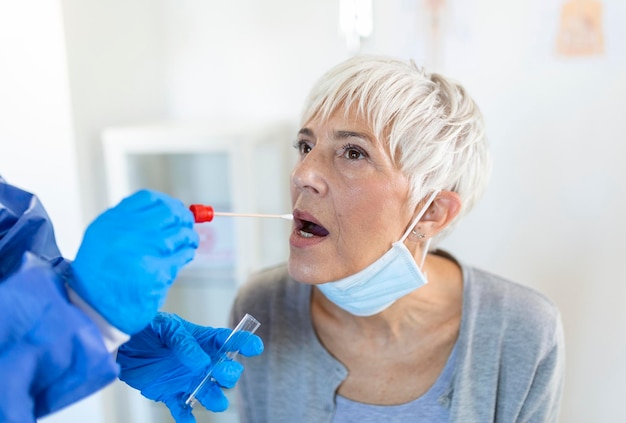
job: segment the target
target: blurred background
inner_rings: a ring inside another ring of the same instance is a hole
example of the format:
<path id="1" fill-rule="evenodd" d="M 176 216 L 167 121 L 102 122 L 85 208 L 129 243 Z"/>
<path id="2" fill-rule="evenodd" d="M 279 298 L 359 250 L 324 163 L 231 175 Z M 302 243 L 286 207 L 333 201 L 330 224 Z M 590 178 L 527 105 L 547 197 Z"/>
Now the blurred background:
<path id="1" fill-rule="evenodd" d="M 544 292 L 562 311 L 567 347 L 566 381 L 560 422 L 626 422 L 623 403 L 626 374 L 626 287 L 622 264 L 626 232 L 625 147 L 626 93 L 626 3 L 622 0 L 327 0 L 305 1 L 281 0 L 0 0 L 0 173 L 7 181 L 39 195 L 55 224 L 57 239 L 64 256 L 74 258 L 86 226 L 96 215 L 139 186 L 162 189 L 189 203 L 203 202 L 228 211 L 288 213 L 288 177 L 300 110 L 309 88 L 322 73 L 338 62 L 357 53 L 379 53 L 410 60 L 460 81 L 476 99 L 485 116 L 494 159 L 494 176 L 483 200 L 442 245 L 460 259 Z M 203 240 L 197 259 L 181 276 L 165 307 L 202 324 L 222 325 L 236 289 L 249 272 L 285 259 L 288 222 L 217 221 L 197 227 Z M 49 422 L 171 422 L 166 410 L 117 382 L 101 392 L 42 421 Z M 198 410 L 198 422 L 237 422 L 235 409 L 217 416 Z"/>

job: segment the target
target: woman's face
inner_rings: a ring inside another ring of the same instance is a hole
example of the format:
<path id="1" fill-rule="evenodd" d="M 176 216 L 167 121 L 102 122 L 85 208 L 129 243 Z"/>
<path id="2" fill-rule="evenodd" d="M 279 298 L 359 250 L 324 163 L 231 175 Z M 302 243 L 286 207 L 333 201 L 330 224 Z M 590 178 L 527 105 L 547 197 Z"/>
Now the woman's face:
<path id="1" fill-rule="evenodd" d="M 310 120 L 299 132 L 297 142 L 300 157 L 291 175 L 291 194 L 294 217 L 293 229 L 290 240 L 289 274 L 302 283 L 316 284 L 337 280 L 360 271 L 380 257 L 391 247 L 391 243 L 399 240 L 411 221 L 413 211 L 407 208 L 409 185 L 408 178 L 395 167 L 382 141 L 376 138 L 365 120 L 353 114 L 346 117 L 341 110 L 326 121 Z"/>

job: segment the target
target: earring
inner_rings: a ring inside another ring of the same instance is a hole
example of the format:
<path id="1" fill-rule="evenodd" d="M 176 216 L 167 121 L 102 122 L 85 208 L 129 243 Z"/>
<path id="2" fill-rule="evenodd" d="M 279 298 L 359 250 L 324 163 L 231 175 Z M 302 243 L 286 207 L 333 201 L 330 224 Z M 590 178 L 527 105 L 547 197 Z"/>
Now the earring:
<path id="1" fill-rule="evenodd" d="M 421 233 L 419 233 L 414 230 L 412 230 L 411 232 L 415 237 L 416 235 L 418 239 L 423 239 L 425 238 L 425 234 L 420 232 Z"/>

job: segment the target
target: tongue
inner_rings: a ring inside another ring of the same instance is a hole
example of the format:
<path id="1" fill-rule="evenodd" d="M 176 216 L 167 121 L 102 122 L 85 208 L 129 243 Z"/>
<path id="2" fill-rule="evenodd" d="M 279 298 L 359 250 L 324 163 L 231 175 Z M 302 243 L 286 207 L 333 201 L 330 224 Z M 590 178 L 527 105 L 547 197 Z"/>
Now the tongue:
<path id="1" fill-rule="evenodd" d="M 329 233 L 325 228 L 319 225 L 309 222 L 308 223 L 303 230 L 306 232 L 313 234 L 313 235 L 323 237 L 328 235 Z"/>

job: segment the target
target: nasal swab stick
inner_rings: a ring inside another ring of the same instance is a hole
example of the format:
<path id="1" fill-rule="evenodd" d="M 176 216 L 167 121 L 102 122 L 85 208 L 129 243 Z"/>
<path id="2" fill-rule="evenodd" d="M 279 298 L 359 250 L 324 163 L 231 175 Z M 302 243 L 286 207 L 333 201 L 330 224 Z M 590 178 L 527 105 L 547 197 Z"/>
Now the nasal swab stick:
<path id="1" fill-rule="evenodd" d="M 189 208 L 193 214 L 196 223 L 208 222 L 212 221 L 214 216 L 237 217 L 247 217 L 270 218 L 278 218 L 288 220 L 293 220 L 293 214 L 262 214 L 242 213 L 220 212 L 215 212 L 212 206 L 197 204 L 192 204 Z"/>
<path id="2" fill-rule="evenodd" d="M 279 218 L 287 220 L 293 220 L 293 214 L 257 214 L 241 213 L 219 212 L 213 212 L 214 216 L 222 216 L 245 217 L 249 217 L 272 218 Z"/>

